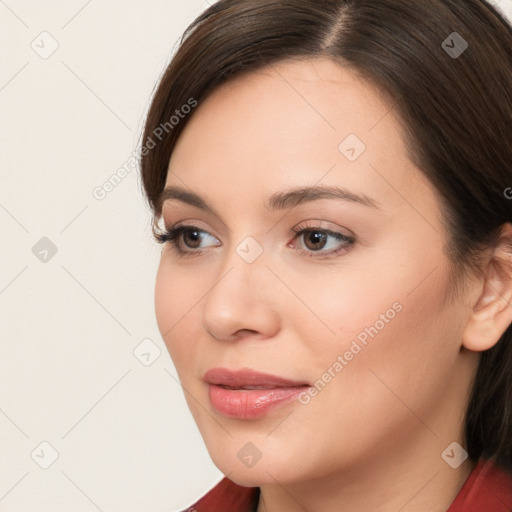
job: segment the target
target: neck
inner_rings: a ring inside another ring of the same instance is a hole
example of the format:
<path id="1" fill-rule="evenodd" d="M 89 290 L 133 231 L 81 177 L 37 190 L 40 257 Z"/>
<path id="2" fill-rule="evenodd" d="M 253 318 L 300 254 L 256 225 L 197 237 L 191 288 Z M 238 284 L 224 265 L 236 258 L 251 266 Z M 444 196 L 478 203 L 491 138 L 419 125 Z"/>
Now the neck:
<path id="1" fill-rule="evenodd" d="M 438 441 L 430 452 L 430 458 L 424 455 L 412 456 L 409 450 L 402 451 L 396 455 L 373 453 L 371 458 L 358 464 L 323 477 L 297 483 L 280 483 L 276 478 L 276 484 L 262 485 L 257 512 L 356 512 L 397 512 L 416 512 L 420 510 L 426 512 L 446 512 L 470 474 L 476 464 L 468 459 L 454 470 L 439 456 L 450 442 Z"/>

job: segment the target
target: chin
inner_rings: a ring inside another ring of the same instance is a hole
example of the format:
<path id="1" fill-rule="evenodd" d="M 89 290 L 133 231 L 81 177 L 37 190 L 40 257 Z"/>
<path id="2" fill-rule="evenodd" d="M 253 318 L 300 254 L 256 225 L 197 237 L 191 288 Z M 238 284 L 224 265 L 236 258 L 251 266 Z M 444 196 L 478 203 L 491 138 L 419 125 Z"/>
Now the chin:
<path id="1" fill-rule="evenodd" d="M 263 456 L 254 466 L 245 468 L 242 462 L 235 464 L 231 460 L 218 463 L 214 460 L 216 467 L 231 480 L 239 485 L 247 487 L 259 487 L 263 485 L 275 485 L 276 481 L 286 485 L 300 476 L 291 474 L 290 469 L 291 465 L 282 458 L 278 460 L 264 460 Z M 295 464 L 295 470 L 297 469 Z"/>

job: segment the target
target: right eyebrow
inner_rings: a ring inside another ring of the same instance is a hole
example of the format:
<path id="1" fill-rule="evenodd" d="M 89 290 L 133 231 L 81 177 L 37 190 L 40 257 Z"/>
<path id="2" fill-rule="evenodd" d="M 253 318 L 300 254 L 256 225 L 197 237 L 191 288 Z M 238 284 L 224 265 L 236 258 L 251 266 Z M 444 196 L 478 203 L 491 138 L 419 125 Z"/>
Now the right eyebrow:
<path id="1" fill-rule="evenodd" d="M 357 203 L 372 208 L 380 209 L 379 202 L 369 196 L 356 194 L 344 188 L 333 186 L 321 186 L 305 187 L 297 188 L 286 191 L 273 194 L 268 201 L 268 208 L 275 210 L 291 208 L 303 203 L 323 199 L 335 199 Z"/>

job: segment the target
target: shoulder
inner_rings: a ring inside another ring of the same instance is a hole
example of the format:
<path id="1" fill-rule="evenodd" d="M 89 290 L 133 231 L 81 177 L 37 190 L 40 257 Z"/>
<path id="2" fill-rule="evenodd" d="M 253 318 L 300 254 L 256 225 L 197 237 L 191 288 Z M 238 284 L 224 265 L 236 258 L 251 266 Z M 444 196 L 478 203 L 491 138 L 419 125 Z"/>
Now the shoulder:
<path id="1" fill-rule="evenodd" d="M 254 512 L 258 502 L 260 489 L 257 487 L 244 487 L 236 484 L 225 476 L 220 482 L 195 503 L 181 512 L 224 512 L 228 511 L 247 512 Z"/>

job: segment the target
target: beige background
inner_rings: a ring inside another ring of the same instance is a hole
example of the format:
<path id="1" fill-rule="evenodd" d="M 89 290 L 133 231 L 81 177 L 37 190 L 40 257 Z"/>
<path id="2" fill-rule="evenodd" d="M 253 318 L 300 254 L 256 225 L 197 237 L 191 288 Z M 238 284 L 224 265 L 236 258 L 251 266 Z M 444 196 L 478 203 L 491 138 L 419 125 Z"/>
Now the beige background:
<path id="1" fill-rule="evenodd" d="M 149 214 L 142 197 L 137 170 L 129 162 L 137 143 L 151 92 L 185 27 L 210 3 L 205 0 L 98 1 L 38 1 L 0 0 L 0 174 L 0 305 L 1 335 L 0 382 L 0 512 L 178 511 L 188 506 L 223 477 L 211 461 L 187 407 L 171 361 L 158 332 L 154 313 L 153 290 L 160 249 L 150 238 Z M 126 175 L 114 189 L 100 197 L 98 189 L 125 163 Z M 495 1 L 512 19 L 512 0 Z"/>

